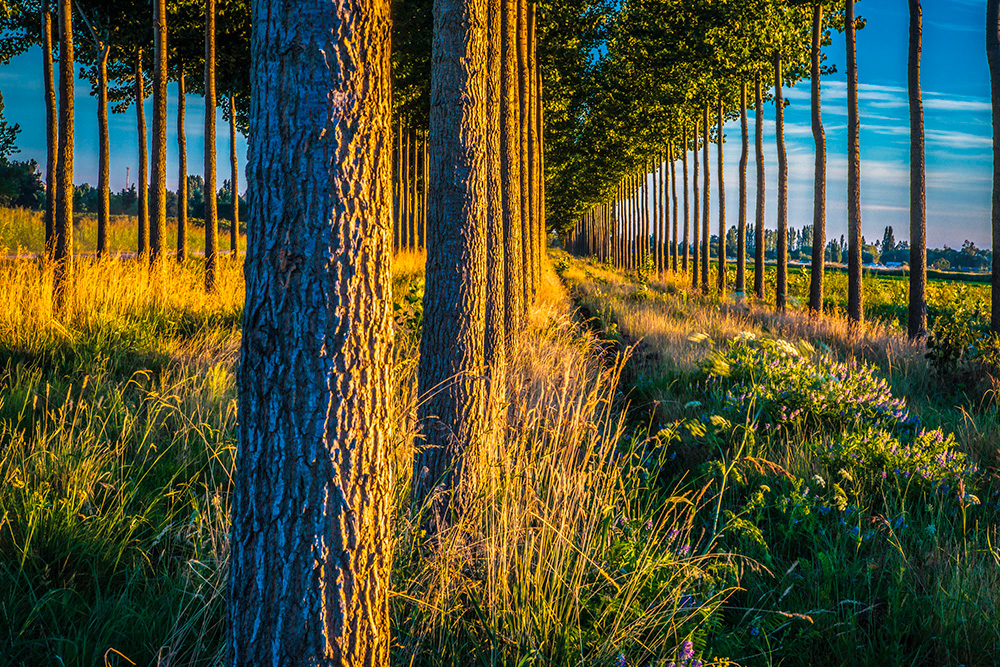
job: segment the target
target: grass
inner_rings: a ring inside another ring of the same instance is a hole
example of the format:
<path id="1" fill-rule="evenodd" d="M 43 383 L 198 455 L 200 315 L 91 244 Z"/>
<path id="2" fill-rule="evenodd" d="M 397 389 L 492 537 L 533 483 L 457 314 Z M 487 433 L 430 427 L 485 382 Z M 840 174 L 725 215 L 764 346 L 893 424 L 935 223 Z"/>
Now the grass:
<path id="1" fill-rule="evenodd" d="M 924 346 L 907 341 L 894 314 L 854 332 L 839 315 L 816 320 L 798 310 L 776 315 L 769 306 L 692 292 L 686 279 L 672 276 L 646 282 L 598 264 L 562 258 L 558 265 L 578 304 L 606 339 L 622 347 L 638 345 L 622 381 L 632 404 L 631 432 L 663 442 L 674 464 L 661 474 L 664 485 L 687 481 L 689 491 L 711 485 L 710 511 L 700 513 L 694 527 L 717 535 L 718 549 L 745 558 L 740 591 L 722 607 L 719 628 L 707 645 L 743 664 L 994 664 L 1000 648 L 1000 567 L 997 462 L 1000 457 L 1000 426 L 995 389 L 941 377 L 927 361 Z M 904 397 L 907 414 L 922 420 L 918 433 L 865 411 L 864 399 L 877 395 L 880 408 Z M 979 471 L 952 475 L 933 459 L 923 470 L 912 462 L 938 446 Z M 882 278 L 864 286 L 877 310 L 899 298 L 900 291 L 883 293 Z M 923 430 L 941 433 L 943 444 L 906 444 Z M 842 380 L 823 385 L 838 373 L 824 370 L 843 362 Z M 865 391 L 849 392 L 850 382 L 863 382 Z M 936 286 L 945 295 L 952 286 Z"/>

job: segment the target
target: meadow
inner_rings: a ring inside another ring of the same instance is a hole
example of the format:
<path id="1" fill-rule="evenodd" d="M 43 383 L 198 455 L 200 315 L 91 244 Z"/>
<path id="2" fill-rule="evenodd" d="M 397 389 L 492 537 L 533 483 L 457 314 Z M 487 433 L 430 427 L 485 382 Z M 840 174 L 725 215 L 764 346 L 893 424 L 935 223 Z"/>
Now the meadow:
<path id="1" fill-rule="evenodd" d="M 412 505 L 408 488 L 415 440 L 417 346 L 422 319 L 423 256 L 405 253 L 394 260 L 395 370 L 395 508 L 391 605 L 393 665 L 654 665 L 991 664 L 1000 650 L 1000 559 L 995 469 L 1000 438 L 996 393 L 976 394 L 990 376 L 966 372 L 961 383 L 947 382 L 889 320 L 854 333 L 837 316 L 820 321 L 692 291 L 681 279 L 622 274 L 557 253 L 547 272 L 512 371 L 508 421 L 494 426 L 501 446 L 480 460 L 478 512 L 431 541 L 420 529 L 423 508 Z M 162 284 L 141 263 L 125 259 L 80 259 L 75 285 L 58 311 L 51 300 L 52 267 L 43 261 L 6 260 L 0 266 L 0 665 L 214 665 L 222 663 L 229 506 L 238 430 L 237 386 L 243 279 L 239 263 L 223 261 L 218 292 L 204 294 L 201 259 L 168 263 Z"/>

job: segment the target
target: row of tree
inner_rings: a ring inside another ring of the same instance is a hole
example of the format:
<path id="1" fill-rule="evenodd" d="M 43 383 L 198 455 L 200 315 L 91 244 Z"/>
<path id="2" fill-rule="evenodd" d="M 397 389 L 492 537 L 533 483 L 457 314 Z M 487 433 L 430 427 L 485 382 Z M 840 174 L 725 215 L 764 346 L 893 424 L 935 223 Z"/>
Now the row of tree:
<path id="1" fill-rule="evenodd" d="M 755 237 L 765 239 L 764 214 L 763 102 L 769 95 L 774 102 L 778 164 L 776 308 L 786 309 L 788 265 L 787 172 L 782 89 L 808 76 L 810 80 L 815 162 L 809 310 L 815 316 L 822 315 L 826 250 L 826 138 L 822 121 L 820 84 L 831 27 L 846 33 L 848 120 L 848 315 L 853 324 L 862 322 L 862 262 L 865 249 L 861 232 L 859 119 L 856 32 L 865 22 L 855 16 L 854 0 L 721 0 L 684 3 L 684 11 L 668 0 L 634 0 L 623 7 L 626 18 L 611 39 L 603 74 L 608 91 L 628 90 L 634 100 L 633 123 L 645 140 L 627 142 L 633 160 L 601 159 L 603 152 L 587 142 L 582 149 L 595 155 L 604 176 L 585 179 L 593 188 L 590 200 L 578 195 L 563 196 L 563 206 L 583 207 L 570 230 L 570 241 L 578 252 L 594 254 L 623 268 L 636 268 L 649 260 L 657 270 L 690 271 L 693 286 L 710 288 L 710 143 L 717 144 L 719 210 L 716 290 L 726 292 L 727 271 L 723 123 L 737 117 L 741 125 L 736 291 L 746 293 L 747 169 L 749 159 L 748 88 L 753 88 L 757 179 Z M 924 126 L 920 79 L 922 28 L 921 0 L 909 0 L 909 87 L 911 134 L 911 214 L 908 256 L 910 278 L 909 333 L 913 339 L 927 334 L 926 283 L 927 279 Z M 629 75 L 645 62 L 661 69 L 657 83 L 638 91 Z M 991 1 L 987 20 L 990 49 L 995 47 L 998 18 Z M 765 299 L 763 271 L 755 271 L 754 297 Z M 602 130 L 597 136 L 615 151 L 623 140 Z M 683 179 L 683 212 L 677 210 L 677 179 Z M 755 247 L 755 266 L 764 266 L 764 243 Z M 994 252 L 994 301 L 1000 291 L 1000 277 Z M 994 303 L 994 328 L 1000 332 L 1000 303 Z M 688 187 L 688 154 L 693 162 L 693 188 Z M 618 102 L 609 91 L 605 103 L 617 109 Z M 1000 244 L 1000 231 L 994 222 L 994 244 Z M 1000 90 L 996 90 L 994 104 L 1000 104 Z M 764 79 L 771 83 L 770 91 L 763 90 Z M 703 169 L 699 186 L 699 152 Z M 668 205 L 668 191 L 672 193 L 673 207 Z M 588 127 L 579 136 L 586 141 Z"/>

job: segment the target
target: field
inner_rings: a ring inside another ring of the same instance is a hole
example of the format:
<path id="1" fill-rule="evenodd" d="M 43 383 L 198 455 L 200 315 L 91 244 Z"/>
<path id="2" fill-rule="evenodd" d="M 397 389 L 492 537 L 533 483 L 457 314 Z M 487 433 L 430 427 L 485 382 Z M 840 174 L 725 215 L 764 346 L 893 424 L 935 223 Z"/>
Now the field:
<path id="1" fill-rule="evenodd" d="M 507 455 L 486 466 L 479 513 L 431 544 L 420 530 L 420 509 L 409 502 L 423 257 L 403 254 L 394 262 L 396 490 L 392 599 L 393 665 L 697 665 L 992 664 L 1000 651 L 1000 512 L 995 471 L 1000 445 L 997 392 L 988 375 L 962 370 L 961 382 L 946 381 L 892 323 L 899 293 L 878 282 L 865 285 L 872 311 L 887 320 L 856 335 L 837 317 L 821 321 L 700 294 L 675 278 L 647 281 L 557 253 L 531 315 L 531 326 L 512 370 L 510 419 L 501 427 Z M 240 264 L 223 261 L 218 293 L 205 295 L 200 260 L 169 264 L 162 285 L 137 261 L 80 259 L 75 287 L 58 313 L 51 302 L 51 266 L 33 260 L 0 262 L 0 665 L 213 665 L 222 663 L 229 502 L 238 424 L 236 385 L 243 287 Z M 979 289 L 935 284 L 942 313 L 956 301 L 950 291 Z M 830 277 L 831 306 L 842 288 Z"/>

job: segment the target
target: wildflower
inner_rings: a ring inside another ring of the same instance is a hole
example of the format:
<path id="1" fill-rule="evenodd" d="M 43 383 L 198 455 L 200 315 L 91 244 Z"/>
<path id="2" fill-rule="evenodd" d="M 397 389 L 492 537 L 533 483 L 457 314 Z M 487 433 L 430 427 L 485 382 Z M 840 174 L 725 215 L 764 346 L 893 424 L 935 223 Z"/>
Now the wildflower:
<path id="1" fill-rule="evenodd" d="M 700 660 L 695 660 L 691 663 L 691 667 L 703 667 L 703 662 Z"/>
<path id="2" fill-rule="evenodd" d="M 689 660 L 694 656 L 694 652 L 693 643 L 689 640 L 685 640 L 681 646 L 680 652 L 678 656 L 681 661 L 685 661 Z"/>
<path id="3" fill-rule="evenodd" d="M 616 667 L 627 667 L 627 661 L 625 657 L 622 653 L 619 653 L 616 660 Z"/>
<path id="4" fill-rule="evenodd" d="M 752 627 L 750 631 L 751 636 L 755 637 L 759 635 L 759 628 L 755 627 Z"/>
<path id="5" fill-rule="evenodd" d="M 932 523 L 926 527 L 926 530 L 927 534 L 932 536 L 936 534 L 936 529 L 935 525 Z"/>

